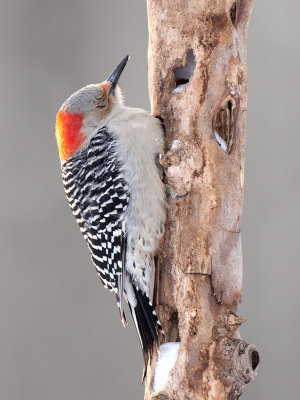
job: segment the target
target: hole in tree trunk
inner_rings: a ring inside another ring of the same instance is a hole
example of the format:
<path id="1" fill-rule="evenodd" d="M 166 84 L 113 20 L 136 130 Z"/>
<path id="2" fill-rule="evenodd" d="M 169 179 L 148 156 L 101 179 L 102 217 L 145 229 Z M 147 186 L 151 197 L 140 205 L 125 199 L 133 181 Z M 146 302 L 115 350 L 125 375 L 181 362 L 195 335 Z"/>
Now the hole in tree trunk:
<path id="1" fill-rule="evenodd" d="M 259 358 L 259 353 L 255 350 L 253 350 L 250 355 L 251 359 L 251 365 L 254 372 L 257 367 L 258 367 L 260 359 Z"/>
<path id="2" fill-rule="evenodd" d="M 235 107 L 235 103 L 233 99 L 228 99 L 228 97 L 221 106 L 216 114 L 214 122 L 214 132 L 215 138 L 218 143 L 222 149 L 228 153 L 230 153 L 232 146 L 234 134 L 234 125 L 233 110 Z"/>
<path id="3" fill-rule="evenodd" d="M 237 19 L 237 2 L 234 2 L 230 10 L 230 16 L 232 24 L 235 26 Z"/>
<path id="4" fill-rule="evenodd" d="M 180 67 L 175 69 L 175 77 L 176 85 L 175 89 L 173 89 L 172 93 L 181 93 L 184 87 L 188 87 L 189 81 L 191 77 L 194 73 L 195 65 L 195 59 L 194 54 L 192 49 L 190 49 L 187 53 L 187 57 L 186 66 L 184 67 Z"/>

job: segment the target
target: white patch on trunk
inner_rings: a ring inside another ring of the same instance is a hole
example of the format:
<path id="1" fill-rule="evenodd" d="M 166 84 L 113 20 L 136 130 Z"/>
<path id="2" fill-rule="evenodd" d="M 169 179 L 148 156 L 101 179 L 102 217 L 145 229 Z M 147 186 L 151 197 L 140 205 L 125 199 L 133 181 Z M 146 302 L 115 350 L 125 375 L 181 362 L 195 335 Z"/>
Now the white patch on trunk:
<path id="1" fill-rule="evenodd" d="M 174 94 L 175 93 L 181 93 L 184 87 L 188 87 L 189 83 L 190 82 L 186 82 L 188 83 L 182 84 L 178 86 L 174 89 L 173 89 L 172 93 Z"/>
<path id="2" fill-rule="evenodd" d="M 177 359 L 179 350 L 180 342 L 168 342 L 160 345 L 159 350 L 159 354 L 158 359 L 156 363 L 155 369 L 155 373 L 153 387 L 153 391 L 156 392 L 160 390 L 164 387 L 167 382 L 169 377 L 169 373 L 174 366 Z"/>
<path id="3" fill-rule="evenodd" d="M 178 148 L 180 144 L 180 140 L 178 139 L 176 140 L 174 140 L 171 146 L 171 150 L 174 150 Z"/>
<path id="4" fill-rule="evenodd" d="M 219 134 L 218 135 L 217 131 L 214 131 L 214 134 L 217 141 L 221 147 L 224 151 L 227 151 L 227 145 L 223 138 L 221 138 Z"/>

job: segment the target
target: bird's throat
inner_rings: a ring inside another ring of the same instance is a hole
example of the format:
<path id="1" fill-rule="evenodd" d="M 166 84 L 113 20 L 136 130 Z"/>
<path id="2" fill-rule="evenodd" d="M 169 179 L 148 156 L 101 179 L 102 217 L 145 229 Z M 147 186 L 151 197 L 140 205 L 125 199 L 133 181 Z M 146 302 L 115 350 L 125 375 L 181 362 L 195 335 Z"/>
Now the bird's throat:
<path id="1" fill-rule="evenodd" d="M 56 137 L 61 161 L 64 161 L 74 154 L 84 142 L 85 138 L 81 130 L 82 126 L 83 118 L 83 114 L 72 114 L 66 111 L 60 110 L 57 115 L 56 126 Z"/>

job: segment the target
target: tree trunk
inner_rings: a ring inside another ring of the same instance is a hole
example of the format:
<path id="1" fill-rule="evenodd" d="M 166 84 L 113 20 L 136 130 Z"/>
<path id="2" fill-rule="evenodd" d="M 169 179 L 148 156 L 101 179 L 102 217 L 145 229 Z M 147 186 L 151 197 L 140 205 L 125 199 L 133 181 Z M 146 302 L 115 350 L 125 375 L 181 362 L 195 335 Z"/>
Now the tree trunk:
<path id="1" fill-rule="evenodd" d="M 153 114 L 162 118 L 166 132 L 166 153 L 162 160 L 166 182 L 181 194 L 189 192 L 184 199 L 168 199 L 168 216 L 164 238 L 159 251 L 156 275 L 156 309 L 165 332 L 167 342 L 180 342 L 178 357 L 165 385 L 159 391 L 153 392 L 153 386 L 158 350 L 155 350 L 147 371 L 145 400 L 206 400 L 237 399 L 244 392 L 245 384 L 255 377 L 259 359 L 257 349 L 242 340 L 238 331 L 239 325 L 245 320 L 237 316 L 237 305 L 241 301 L 242 287 L 242 256 L 240 227 L 244 181 L 244 149 L 246 124 L 247 88 L 246 45 L 248 23 L 253 0 L 148 0 L 149 36 L 149 87 Z"/>

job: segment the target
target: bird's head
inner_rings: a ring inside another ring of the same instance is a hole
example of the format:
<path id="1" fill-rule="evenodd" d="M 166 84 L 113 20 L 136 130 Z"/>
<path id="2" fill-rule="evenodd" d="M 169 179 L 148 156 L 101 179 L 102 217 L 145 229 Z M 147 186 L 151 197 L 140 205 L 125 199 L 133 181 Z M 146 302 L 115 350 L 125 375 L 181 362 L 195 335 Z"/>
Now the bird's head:
<path id="1" fill-rule="evenodd" d="M 99 84 L 92 84 L 84 87 L 73 94 L 63 103 L 57 115 L 56 124 L 56 136 L 60 158 L 62 162 L 69 158 L 88 145 L 93 136 L 98 132 L 99 128 L 103 127 L 115 112 L 122 106 L 123 102 L 121 90 L 117 84 L 123 70 L 130 56 L 126 56 L 118 66 L 106 80 Z"/>

